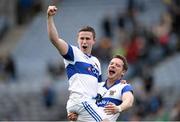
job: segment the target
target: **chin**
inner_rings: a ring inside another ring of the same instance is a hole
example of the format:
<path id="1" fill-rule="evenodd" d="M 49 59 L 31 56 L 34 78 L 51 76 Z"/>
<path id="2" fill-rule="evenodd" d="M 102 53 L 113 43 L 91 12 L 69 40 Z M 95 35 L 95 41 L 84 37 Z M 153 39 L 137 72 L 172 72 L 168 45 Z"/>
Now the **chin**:
<path id="1" fill-rule="evenodd" d="M 82 49 L 83 53 L 86 53 L 87 52 L 86 49 L 82 48 L 81 51 Z"/>
<path id="2" fill-rule="evenodd" d="M 112 79 L 113 77 L 114 76 L 110 75 L 109 74 L 108 79 Z"/>

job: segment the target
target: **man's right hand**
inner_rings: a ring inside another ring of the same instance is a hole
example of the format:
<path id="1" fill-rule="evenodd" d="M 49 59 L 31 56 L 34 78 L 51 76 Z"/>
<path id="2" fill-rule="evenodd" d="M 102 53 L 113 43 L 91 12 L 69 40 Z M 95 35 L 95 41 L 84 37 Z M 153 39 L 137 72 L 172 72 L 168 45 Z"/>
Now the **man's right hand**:
<path id="1" fill-rule="evenodd" d="M 55 15 L 57 11 L 57 7 L 55 6 L 49 6 L 47 10 L 47 15 L 50 16 L 54 16 Z"/>
<path id="2" fill-rule="evenodd" d="M 77 121 L 78 116 L 79 115 L 73 112 L 68 113 L 68 116 L 67 117 L 69 121 Z"/>
<path id="3" fill-rule="evenodd" d="M 128 82 L 125 80 L 121 80 L 122 85 L 123 84 L 127 84 Z"/>

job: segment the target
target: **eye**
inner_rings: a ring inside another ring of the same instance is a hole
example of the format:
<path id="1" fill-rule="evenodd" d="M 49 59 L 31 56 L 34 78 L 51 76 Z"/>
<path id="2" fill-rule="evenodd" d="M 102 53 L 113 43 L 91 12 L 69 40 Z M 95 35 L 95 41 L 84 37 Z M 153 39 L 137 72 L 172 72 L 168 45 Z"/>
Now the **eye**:
<path id="1" fill-rule="evenodd" d="M 90 38 L 88 37 L 86 37 L 86 40 L 90 40 Z"/>
<path id="2" fill-rule="evenodd" d="M 122 65 L 118 64 L 115 65 L 120 68 L 122 67 Z"/>
<path id="3" fill-rule="evenodd" d="M 80 39 L 83 40 L 85 38 L 81 37 Z"/>

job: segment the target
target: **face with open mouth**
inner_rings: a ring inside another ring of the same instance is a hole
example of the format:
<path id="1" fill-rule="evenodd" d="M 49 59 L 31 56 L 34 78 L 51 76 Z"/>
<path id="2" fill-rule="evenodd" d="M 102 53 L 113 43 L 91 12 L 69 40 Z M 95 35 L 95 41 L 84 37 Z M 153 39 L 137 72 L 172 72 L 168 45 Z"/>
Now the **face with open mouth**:
<path id="1" fill-rule="evenodd" d="M 83 53 L 87 54 L 91 54 L 92 46 L 94 45 L 95 41 L 93 37 L 93 36 L 92 32 L 84 31 L 83 31 L 79 33 L 78 36 L 78 43 L 81 51 L 83 51 Z"/>
<path id="2" fill-rule="evenodd" d="M 116 80 L 119 79 L 124 75 L 125 71 L 123 70 L 123 66 L 124 64 L 122 60 L 118 58 L 113 58 L 109 64 L 108 69 L 108 79 L 112 80 Z"/>

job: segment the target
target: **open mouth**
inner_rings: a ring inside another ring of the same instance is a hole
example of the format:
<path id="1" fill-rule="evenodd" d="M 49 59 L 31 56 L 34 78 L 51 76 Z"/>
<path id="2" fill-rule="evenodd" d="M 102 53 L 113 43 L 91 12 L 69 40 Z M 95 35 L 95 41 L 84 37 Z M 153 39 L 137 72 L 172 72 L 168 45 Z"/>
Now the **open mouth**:
<path id="1" fill-rule="evenodd" d="M 113 70 L 109 70 L 109 74 L 111 75 L 115 74 L 115 71 Z"/>
<path id="2" fill-rule="evenodd" d="M 83 49 L 87 49 L 87 46 L 82 46 Z"/>

